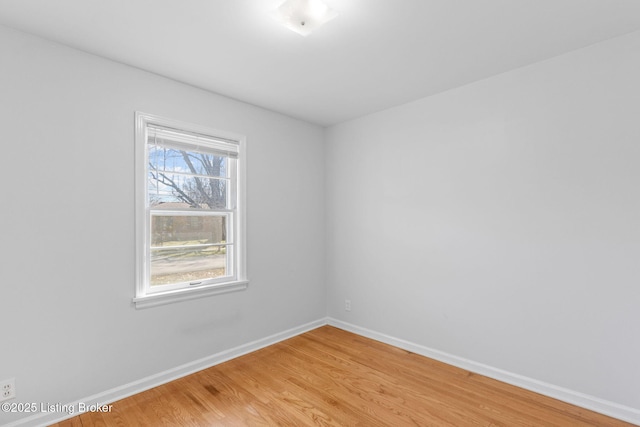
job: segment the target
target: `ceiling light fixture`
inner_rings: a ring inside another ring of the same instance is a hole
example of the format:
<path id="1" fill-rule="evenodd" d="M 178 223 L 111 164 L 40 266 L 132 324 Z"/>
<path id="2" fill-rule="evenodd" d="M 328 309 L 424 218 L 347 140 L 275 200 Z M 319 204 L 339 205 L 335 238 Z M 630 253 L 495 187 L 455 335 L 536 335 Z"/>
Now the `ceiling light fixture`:
<path id="1" fill-rule="evenodd" d="M 303 36 L 306 36 L 337 16 L 337 12 L 325 4 L 323 0 L 285 0 L 273 13 L 274 18 L 289 29 Z"/>

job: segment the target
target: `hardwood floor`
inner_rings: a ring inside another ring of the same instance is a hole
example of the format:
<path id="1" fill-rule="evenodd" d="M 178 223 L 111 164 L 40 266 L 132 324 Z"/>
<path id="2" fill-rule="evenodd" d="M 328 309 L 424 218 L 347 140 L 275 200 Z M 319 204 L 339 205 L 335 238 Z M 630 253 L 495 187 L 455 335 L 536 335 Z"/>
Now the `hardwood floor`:
<path id="1" fill-rule="evenodd" d="M 296 337 L 114 403 L 110 413 L 86 413 L 54 425 L 59 427 L 84 426 L 394 426 L 632 426 L 623 422 L 439 362 L 329 326 L 325 326 Z"/>

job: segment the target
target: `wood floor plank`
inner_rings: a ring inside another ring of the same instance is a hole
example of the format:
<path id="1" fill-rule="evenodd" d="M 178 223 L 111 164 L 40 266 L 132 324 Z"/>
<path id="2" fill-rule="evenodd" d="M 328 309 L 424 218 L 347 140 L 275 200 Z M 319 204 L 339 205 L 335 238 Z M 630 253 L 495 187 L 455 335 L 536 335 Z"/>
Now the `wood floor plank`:
<path id="1" fill-rule="evenodd" d="M 251 360 L 249 365 L 244 369 L 234 371 L 233 375 L 241 381 L 239 377 L 247 374 L 264 384 L 268 384 L 270 388 L 277 392 L 277 399 L 282 400 L 287 404 L 293 402 L 297 403 L 296 413 L 306 421 L 301 425 L 309 425 L 309 418 L 318 420 L 323 419 L 323 424 L 332 425 L 355 425 L 360 420 L 349 410 L 336 410 L 337 401 L 331 398 L 329 390 L 324 390 L 320 393 L 314 392 L 313 385 L 309 383 L 309 378 L 306 373 L 292 368 L 289 363 L 294 361 L 289 359 L 287 354 L 280 349 L 276 355 L 267 359 L 260 357 Z M 303 378 L 304 387 L 299 387 L 299 378 Z M 315 411 L 311 411 L 309 407 L 313 407 Z"/>
<path id="2" fill-rule="evenodd" d="M 60 427 L 83 427 L 82 422 L 81 422 L 79 417 L 77 416 L 66 420 L 65 420 L 57 424 L 56 425 Z"/>
<path id="3" fill-rule="evenodd" d="M 457 402 L 471 405 L 467 397 L 475 401 L 474 405 L 481 405 L 484 409 L 494 412 L 493 418 L 500 420 L 500 413 L 508 413 L 510 425 L 531 425 L 531 422 L 536 422 L 540 425 L 570 425 L 577 422 L 585 422 L 589 425 L 598 425 L 596 418 L 578 420 L 580 412 L 576 407 L 479 375 L 381 343 L 357 336 L 336 329 L 328 331 L 316 331 L 325 340 L 330 339 L 331 343 L 339 343 L 343 341 L 338 337 L 345 334 L 350 338 L 349 345 L 338 347 L 333 344 L 335 350 L 357 355 L 361 363 L 376 372 L 392 372 L 394 377 L 418 387 L 445 394 L 448 400 L 454 396 Z M 363 347 L 371 348 L 366 357 L 361 357 Z M 482 387 L 473 387 L 474 381 L 482 381 Z M 555 410 L 556 414 L 551 418 L 547 416 L 550 410 Z M 426 363 L 430 366 L 430 370 L 420 369 Z M 517 414 L 525 415 L 524 419 L 518 419 Z M 404 355 L 399 360 L 397 354 Z M 586 411 L 590 415 L 595 413 Z"/>
<path id="4" fill-rule="evenodd" d="M 309 374 L 315 374 L 315 379 L 307 379 L 307 383 L 315 382 L 319 388 L 332 389 L 335 399 L 343 399 L 347 401 L 357 402 L 360 410 L 364 411 L 368 409 L 372 412 L 371 415 L 378 419 L 399 422 L 414 423 L 412 416 L 413 409 L 418 402 L 409 395 L 399 396 L 395 393 L 384 378 L 367 378 L 369 373 L 362 371 L 360 366 L 354 363 L 342 361 L 340 368 L 331 365 L 332 356 L 326 361 L 313 356 L 321 357 L 322 352 L 308 353 L 302 350 L 300 342 L 293 344 L 282 350 L 297 355 L 302 368 L 307 367 Z M 439 419 L 443 424 L 448 423 L 455 425 L 455 412 L 449 412 Z M 428 403 L 422 400 L 421 405 L 423 411 L 428 411 Z M 431 413 L 434 419 L 438 414 Z"/>
<path id="5" fill-rule="evenodd" d="M 381 352 L 371 351 L 376 360 L 374 364 L 363 365 L 360 369 L 373 369 L 371 376 L 373 380 L 378 382 L 386 394 L 392 393 L 412 399 L 412 404 L 418 401 L 432 401 L 439 406 L 448 406 L 448 402 L 455 401 L 466 405 L 468 411 L 472 411 L 480 418 L 493 418 L 500 419 L 501 415 L 500 408 L 493 408 L 500 403 L 492 401 L 485 393 L 476 393 L 472 390 L 468 390 L 458 385 L 453 385 L 448 381 L 459 381 L 452 377 L 451 372 L 446 375 L 434 373 L 423 379 L 416 365 L 408 368 L 402 364 L 398 365 Z M 511 415 L 507 421 L 512 425 L 519 425 L 523 423 L 514 416 L 518 412 L 512 406 L 509 411 Z M 416 392 L 416 390 L 428 390 L 428 394 Z M 455 414 L 456 408 L 452 407 L 447 410 Z M 312 351 L 321 354 L 315 346 Z M 407 352 L 401 360 L 406 361 Z M 465 379 L 467 375 L 463 374 L 460 378 Z M 485 417 L 486 411 L 490 414 Z M 362 371 L 363 374 L 370 371 Z M 358 369 L 356 365 L 353 369 Z M 528 418 L 532 417 L 529 413 Z"/>
<path id="6" fill-rule="evenodd" d="M 369 425 L 376 425 L 377 421 L 375 418 L 367 417 L 358 410 L 352 409 L 349 400 L 339 397 L 332 388 L 333 384 L 323 382 L 319 384 L 309 366 L 301 366 L 287 354 L 285 348 L 281 348 L 278 359 L 272 358 L 268 360 L 255 360 L 250 369 L 258 370 L 253 374 L 257 377 L 263 376 L 263 381 L 272 384 L 274 375 L 268 370 L 275 369 L 280 373 L 277 387 L 281 393 L 287 394 L 294 393 L 301 399 L 324 411 L 332 423 L 334 418 L 341 425 L 355 425 L 366 420 Z"/>
<path id="7" fill-rule="evenodd" d="M 86 413 L 53 425 L 57 427 L 124 426 L 352 426 L 358 427 L 396 426 L 558 426 L 581 426 L 626 427 L 630 424 L 528 391 L 329 326 L 325 326 L 301 335 L 114 403 L 112 413 Z"/>

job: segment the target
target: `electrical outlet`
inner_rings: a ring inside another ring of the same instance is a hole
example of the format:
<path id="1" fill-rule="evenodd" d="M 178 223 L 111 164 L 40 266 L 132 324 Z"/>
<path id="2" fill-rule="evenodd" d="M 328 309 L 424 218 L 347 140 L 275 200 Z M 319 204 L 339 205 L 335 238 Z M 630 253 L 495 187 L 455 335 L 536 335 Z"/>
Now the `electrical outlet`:
<path id="1" fill-rule="evenodd" d="M 15 379 L 11 377 L 11 379 L 0 381 L 0 401 L 3 401 L 15 398 L 16 397 L 15 384 Z"/>
<path id="2" fill-rule="evenodd" d="M 345 311 L 351 311 L 351 301 L 349 299 L 345 299 Z"/>

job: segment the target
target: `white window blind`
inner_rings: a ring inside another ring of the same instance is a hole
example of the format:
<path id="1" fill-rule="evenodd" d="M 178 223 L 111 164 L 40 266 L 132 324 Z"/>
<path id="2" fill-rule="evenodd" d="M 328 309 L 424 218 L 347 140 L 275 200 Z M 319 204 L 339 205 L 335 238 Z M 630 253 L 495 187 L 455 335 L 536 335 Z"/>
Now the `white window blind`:
<path id="1" fill-rule="evenodd" d="M 239 142 L 233 140 L 195 133 L 186 131 L 182 131 L 153 124 L 147 127 L 148 143 L 178 150 L 185 150 L 198 153 L 218 155 L 234 158 L 238 158 L 239 146 Z"/>

